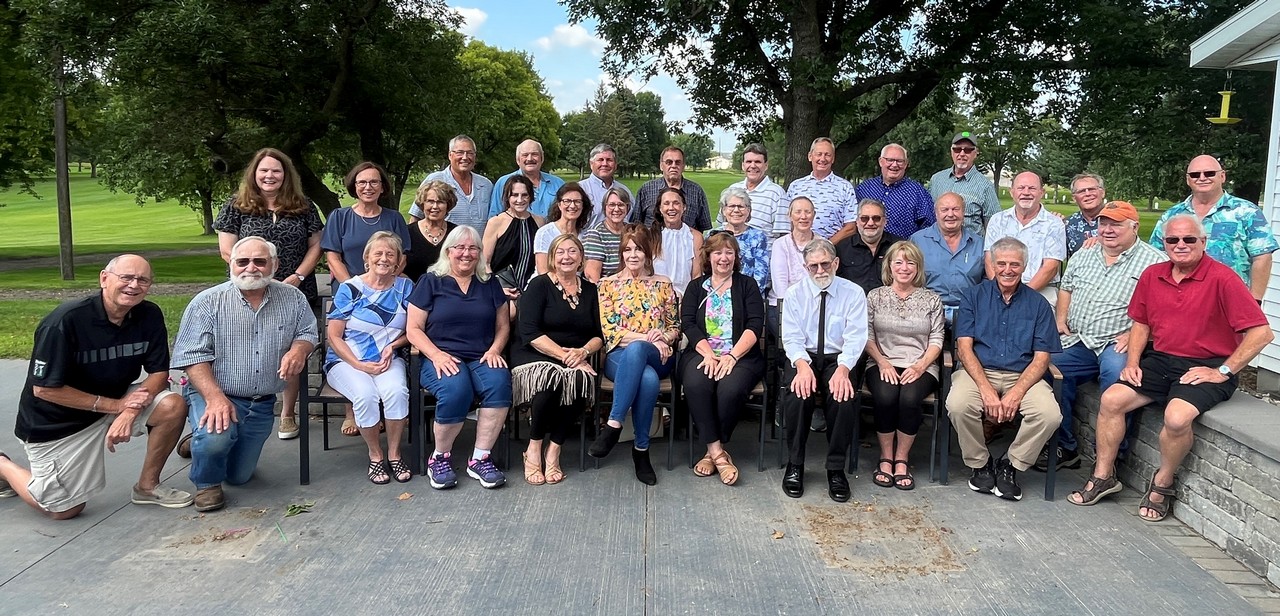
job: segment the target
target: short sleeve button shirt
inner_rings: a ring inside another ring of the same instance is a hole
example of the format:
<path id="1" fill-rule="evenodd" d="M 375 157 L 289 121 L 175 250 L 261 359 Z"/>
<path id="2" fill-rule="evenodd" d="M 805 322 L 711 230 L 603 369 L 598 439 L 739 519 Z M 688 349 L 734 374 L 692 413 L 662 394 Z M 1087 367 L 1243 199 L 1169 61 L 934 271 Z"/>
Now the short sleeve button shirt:
<path id="1" fill-rule="evenodd" d="M 996 281 L 988 280 L 964 292 L 955 320 L 955 336 L 972 338 L 974 353 L 985 369 L 1015 372 L 1021 372 L 1029 366 L 1036 352 L 1060 353 L 1061 347 L 1053 311 L 1045 298 L 1025 285 L 1019 284 L 1007 304 Z"/>
<path id="2" fill-rule="evenodd" d="M 1260 208 L 1251 202 L 1225 193 L 1202 220 L 1207 236 L 1206 254 L 1234 270 L 1246 284 L 1250 284 L 1251 261 L 1253 257 L 1273 252 L 1280 248 L 1269 224 Z M 1170 207 L 1160 219 L 1152 233 L 1151 244 L 1159 250 L 1163 250 L 1164 227 L 1167 220 L 1176 215 L 1196 215 L 1189 198 L 1185 201 Z"/>
<path id="3" fill-rule="evenodd" d="M 852 224 L 856 217 L 856 205 L 852 183 L 832 173 L 821 179 L 817 179 L 811 174 L 793 181 L 788 189 L 788 198 L 807 197 L 814 203 L 815 215 L 812 229 L 816 235 L 829 239 L 842 229 L 847 224 Z"/>
<path id="4" fill-rule="evenodd" d="M 904 178 L 892 184 L 886 184 L 881 176 L 876 176 L 858 184 L 855 190 L 855 199 L 859 202 L 863 199 L 874 199 L 884 204 L 886 212 L 885 232 L 901 237 L 908 237 L 918 231 L 935 223 L 934 202 L 929 192 L 918 182 L 909 178 Z"/>
<path id="5" fill-rule="evenodd" d="M 1028 262 L 1022 276 L 1023 283 L 1029 283 L 1043 264 L 1044 259 L 1055 259 L 1061 263 L 1066 260 L 1065 230 L 1063 222 L 1042 206 L 1035 217 L 1025 225 L 1019 222 L 1015 214 L 1015 207 L 1002 211 L 990 220 L 984 243 L 984 251 L 989 251 L 996 241 L 1005 237 L 1013 237 L 1023 242 L 1028 247 Z M 1056 273 L 1052 282 L 1059 281 Z"/>

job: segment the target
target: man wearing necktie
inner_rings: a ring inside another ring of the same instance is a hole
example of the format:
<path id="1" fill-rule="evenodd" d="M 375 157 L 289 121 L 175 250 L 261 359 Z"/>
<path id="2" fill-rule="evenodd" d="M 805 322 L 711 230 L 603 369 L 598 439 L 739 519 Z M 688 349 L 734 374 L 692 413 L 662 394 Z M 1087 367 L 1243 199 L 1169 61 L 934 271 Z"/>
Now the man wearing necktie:
<path id="1" fill-rule="evenodd" d="M 782 341 L 789 365 L 783 381 L 789 383 L 782 402 L 789 457 L 782 485 L 784 493 L 793 498 L 802 497 L 805 451 L 816 394 L 825 394 L 824 415 L 828 423 L 826 465 L 830 498 L 845 503 L 850 497 L 850 486 L 843 470 L 857 413 L 854 403 L 855 385 L 851 376 L 868 339 L 866 295 L 856 284 L 834 275 L 840 263 L 834 245 L 826 239 L 816 238 L 804 247 L 803 252 L 808 278 L 792 286 L 785 296 L 782 317 Z"/>

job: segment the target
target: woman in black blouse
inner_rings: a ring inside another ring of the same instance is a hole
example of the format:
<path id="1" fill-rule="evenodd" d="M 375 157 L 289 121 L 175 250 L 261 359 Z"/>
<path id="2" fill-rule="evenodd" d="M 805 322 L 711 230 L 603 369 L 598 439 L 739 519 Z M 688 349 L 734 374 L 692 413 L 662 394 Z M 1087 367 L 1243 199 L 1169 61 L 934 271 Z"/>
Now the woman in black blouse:
<path id="1" fill-rule="evenodd" d="M 453 222 L 447 221 L 446 217 L 457 204 L 457 196 L 451 185 L 442 181 L 434 180 L 422 184 L 417 190 L 414 203 L 424 212 L 424 218 L 409 225 L 411 244 L 404 271 L 404 276 L 415 282 L 439 259 L 441 246 L 445 238 L 457 225 Z"/>
<path id="2" fill-rule="evenodd" d="M 531 423 L 529 444 L 524 456 L 525 480 L 532 485 L 560 483 L 565 477 L 560 465 L 561 450 L 575 417 L 581 414 L 594 391 L 596 374 L 589 362 L 589 357 L 603 347 L 596 287 L 581 276 L 584 263 L 582 244 L 575 235 L 565 234 L 553 240 L 548 250 L 550 272 L 534 277 L 518 300 L 519 334 L 520 343 L 512 352 L 513 405 L 531 403 Z M 545 473 L 543 461 L 543 442 L 549 435 L 550 441 L 545 450 Z"/>
<path id="3" fill-rule="evenodd" d="M 698 254 L 703 275 L 690 281 L 683 297 L 681 311 L 681 328 L 692 349 L 682 355 L 680 368 L 689 409 L 701 440 L 707 447 L 706 455 L 694 466 L 694 474 L 705 477 L 717 472 L 723 484 L 732 485 L 738 480 L 738 470 L 723 445 L 728 442 L 750 392 L 763 376 L 766 363 L 758 345 L 764 327 L 765 308 L 758 284 L 752 277 L 741 273 L 739 245 L 731 232 L 721 231 L 708 236 Z"/>
<path id="4" fill-rule="evenodd" d="M 275 279 L 300 289 L 314 308 L 319 306 L 314 270 L 321 256 L 320 240 L 324 226 L 313 203 L 303 193 L 298 175 L 289 157 L 274 148 L 265 148 L 258 151 L 244 170 L 238 191 L 222 206 L 212 226 L 217 231 L 221 257 L 227 262 L 235 242 L 250 236 L 261 236 L 276 246 L 278 257 Z M 289 379 L 284 393 L 278 438 L 291 440 L 300 434 L 295 412 L 300 383 L 297 377 Z"/>

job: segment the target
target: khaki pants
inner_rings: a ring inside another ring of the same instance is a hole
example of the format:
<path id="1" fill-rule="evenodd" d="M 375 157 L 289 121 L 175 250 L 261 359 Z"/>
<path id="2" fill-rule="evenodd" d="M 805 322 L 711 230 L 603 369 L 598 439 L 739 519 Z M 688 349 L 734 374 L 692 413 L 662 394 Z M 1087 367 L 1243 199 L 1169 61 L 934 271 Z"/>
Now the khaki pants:
<path id="1" fill-rule="evenodd" d="M 1021 426 L 1007 454 L 1015 469 L 1023 472 L 1033 466 L 1042 448 L 1058 427 L 1062 419 L 1061 412 L 1051 387 L 1041 379 L 1031 387 L 1021 401 L 1019 412 L 1023 417 Z M 965 464 L 970 468 L 980 468 L 988 463 L 990 455 L 985 442 L 982 425 L 984 411 L 981 397 L 977 385 L 964 369 L 955 372 L 951 389 L 946 401 L 949 417 L 957 433 Z M 987 369 L 984 374 L 997 392 L 1002 395 L 1018 381 L 1019 373 Z"/>

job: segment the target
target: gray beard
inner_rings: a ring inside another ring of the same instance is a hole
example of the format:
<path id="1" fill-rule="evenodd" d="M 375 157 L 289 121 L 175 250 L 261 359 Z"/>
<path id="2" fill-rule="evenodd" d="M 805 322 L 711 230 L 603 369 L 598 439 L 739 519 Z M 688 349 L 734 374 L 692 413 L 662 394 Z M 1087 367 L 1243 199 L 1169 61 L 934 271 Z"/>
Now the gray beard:
<path id="1" fill-rule="evenodd" d="M 232 279 L 233 284 L 239 289 L 243 291 L 250 291 L 259 290 L 265 288 L 270 284 L 271 278 L 266 276 L 256 278 L 250 277 L 245 277 L 242 275 Z"/>

